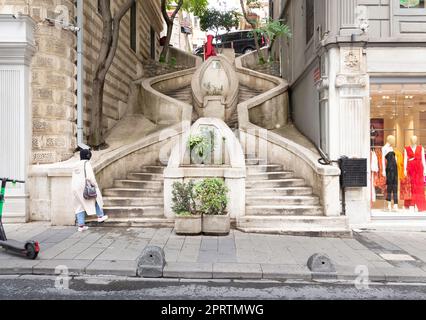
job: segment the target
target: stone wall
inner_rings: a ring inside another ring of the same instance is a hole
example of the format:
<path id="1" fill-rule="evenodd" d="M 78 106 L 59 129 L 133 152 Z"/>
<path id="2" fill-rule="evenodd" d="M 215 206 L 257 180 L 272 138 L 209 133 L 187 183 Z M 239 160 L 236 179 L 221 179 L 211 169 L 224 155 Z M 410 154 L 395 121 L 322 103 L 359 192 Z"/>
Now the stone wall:
<path id="1" fill-rule="evenodd" d="M 64 12 L 62 6 L 66 6 L 70 16 L 74 17 L 74 7 L 71 0 L 52 1 L 34 0 L 28 5 L 28 1 L 16 0 L 4 0 L 0 9 L 0 13 L 18 13 L 29 14 L 36 22 L 35 40 L 37 49 L 31 64 L 31 97 L 33 130 L 31 163 L 35 164 L 40 163 L 51 163 L 69 159 L 76 147 L 74 136 L 76 132 L 75 117 L 75 108 L 76 100 L 74 92 L 76 88 L 75 76 L 76 68 L 73 62 L 76 58 L 75 44 L 75 36 L 70 32 L 55 27 L 46 22 L 46 18 L 55 18 L 62 13 L 58 10 L 55 14 L 55 8 Z"/>
<path id="2" fill-rule="evenodd" d="M 104 120 L 103 127 L 104 131 L 111 129 L 116 123 L 126 113 L 129 94 L 130 86 L 132 81 L 141 77 L 143 73 L 142 60 L 150 58 L 151 48 L 151 36 L 150 32 L 152 24 L 156 33 L 155 46 L 155 50 L 158 54 L 159 46 L 159 34 L 162 26 L 161 22 L 161 18 L 152 11 L 156 7 L 159 11 L 159 1 L 154 0 L 152 1 L 139 1 L 137 4 L 137 45 L 136 52 L 130 48 L 130 11 L 126 14 L 121 23 L 119 46 L 113 63 L 110 69 L 106 79 L 104 98 Z M 102 32 L 101 34 L 102 24 L 101 16 L 98 13 L 97 6 L 95 1 L 84 1 L 85 26 L 84 31 L 84 54 L 85 88 L 84 121 L 85 135 L 87 138 L 90 122 L 90 105 L 88 104 L 91 94 L 91 86 L 94 74 L 95 62 L 97 58 L 101 42 Z M 122 4 L 124 0 L 113 2 L 112 10 L 115 11 L 118 5 Z M 160 23 L 155 24 L 155 17 L 160 20 Z M 150 6 L 149 3 L 153 4 L 158 6 Z"/>
<path id="3" fill-rule="evenodd" d="M 76 148 L 76 59 L 76 36 L 73 32 L 64 30 L 48 23 L 45 18 L 57 19 L 66 12 L 63 6 L 67 7 L 70 23 L 74 23 L 75 12 L 74 1 L 70 0 L 1 0 L 0 5 L 0 13 L 11 14 L 21 13 L 32 17 L 36 23 L 35 37 L 36 41 L 36 52 L 31 63 L 31 97 L 33 128 L 31 164 L 45 164 L 63 161 L 71 158 Z M 151 25 L 155 33 L 155 55 L 159 55 L 159 35 L 163 27 L 159 0 L 138 1 L 137 10 L 137 48 L 135 53 L 130 47 L 130 12 L 126 14 L 121 23 L 119 47 L 112 66 L 107 76 L 104 97 L 104 131 L 110 130 L 126 111 L 131 81 L 141 77 L 143 73 L 142 60 L 151 58 Z M 90 107 L 88 103 L 91 93 L 91 82 L 93 78 L 94 65 L 100 45 L 102 22 L 98 12 L 97 1 L 84 1 L 84 73 L 84 118 L 85 138 L 87 138 L 90 121 Z M 113 13 L 124 0 L 113 1 Z"/>

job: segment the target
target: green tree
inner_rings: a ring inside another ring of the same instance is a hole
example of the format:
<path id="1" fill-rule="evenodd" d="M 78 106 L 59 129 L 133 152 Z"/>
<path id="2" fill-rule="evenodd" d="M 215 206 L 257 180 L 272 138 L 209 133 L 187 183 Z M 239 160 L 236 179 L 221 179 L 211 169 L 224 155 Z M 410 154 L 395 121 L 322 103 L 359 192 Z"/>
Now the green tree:
<path id="1" fill-rule="evenodd" d="M 258 22 L 258 21 L 254 19 L 250 19 L 250 17 L 251 9 L 256 8 L 260 8 L 261 4 L 259 0 L 240 0 L 241 10 L 242 8 L 243 15 L 248 24 L 250 24 L 250 25 L 254 31 L 253 33 L 256 47 L 256 51 L 258 56 L 259 63 L 261 64 L 265 63 L 265 59 L 261 56 L 260 51 L 259 40 L 258 36 L 258 32 L 255 31 L 259 29 Z"/>
<path id="2" fill-rule="evenodd" d="M 162 14 L 167 26 L 167 31 L 166 38 L 162 52 L 160 56 L 160 61 L 165 62 L 167 57 L 168 51 L 173 29 L 174 24 L 174 20 L 178 14 L 181 9 L 187 12 L 193 13 L 196 16 L 201 16 L 206 9 L 208 5 L 208 0 L 181 0 L 177 1 L 169 0 L 161 0 L 161 10 Z M 174 9 L 174 10 L 169 17 L 168 10 Z"/>
<path id="3" fill-rule="evenodd" d="M 269 58 L 270 60 L 270 55 L 274 44 L 276 40 L 280 37 L 282 37 L 291 38 L 292 36 L 291 30 L 289 26 L 283 23 L 282 24 L 282 20 L 277 20 L 269 19 L 267 23 L 263 26 L 255 30 L 255 33 L 264 35 L 268 38 L 269 42 L 269 47 L 268 52 Z"/>
<path id="4" fill-rule="evenodd" d="M 239 21 L 239 13 L 235 11 L 230 11 L 222 12 L 218 10 L 214 9 L 206 9 L 200 17 L 200 27 L 202 31 L 207 31 L 212 30 L 217 36 L 220 30 L 220 29 L 224 29 L 228 32 L 234 27 L 238 27 Z"/>

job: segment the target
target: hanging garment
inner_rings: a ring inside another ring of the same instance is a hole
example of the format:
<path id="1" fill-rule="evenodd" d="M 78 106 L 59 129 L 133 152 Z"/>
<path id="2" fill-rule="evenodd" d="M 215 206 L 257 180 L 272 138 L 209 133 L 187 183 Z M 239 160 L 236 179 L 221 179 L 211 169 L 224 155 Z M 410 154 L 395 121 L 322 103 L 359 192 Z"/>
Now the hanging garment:
<path id="1" fill-rule="evenodd" d="M 377 199 L 375 187 L 375 175 L 379 172 L 379 168 L 378 159 L 376 153 L 373 151 L 371 151 L 371 195 L 371 201 L 375 203 Z M 373 205 L 372 203 L 370 204 Z"/>
<path id="2" fill-rule="evenodd" d="M 399 191 L 399 199 L 403 201 L 410 200 L 411 200 L 411 182 L 409 176 L 405 176 L 404 171 L 404 154 L 398 150 L 396 150 L 395 153 L 397 158 L 398 172 L 398 177 L 400 182 Z"/>
<path id="3" fill-rule="evenodd" d="M 379 171 L 374 173 L 374 179 L 375 187 L 379 187 L 383 194 L 387 193 L 386 192 L 387 187 L 386 184 L 386 179 L 382 174 L 383 170 L 382 169 L 382 153 L 380 149 L 378 149 L 376 150 L 376 154 L 378 161 Z"/>
<path id="4" fill-rule="evenodd" d="M 386 161 L 386 183 L 387 187 L 386 194 L 387 192 L 386 199 L 389 203 L 392 199 L 392 195 L 394 200 L 394 204 L 398 204 L 398 169 L 397 162 L 394 151 L 391 151 L 387 153 L 385 157 Z"/>
<path id="5" fill-rule="evenodd" d="M 426 211 L 426 201 L 424 191 L 424 172 L 422 156 L 422 147 L 418 145 L 413 153 L 411 146 L 405 148 L 408 157 L 407 162 L 407 174 L 409 175 L 411 183 L 411 201 L 405 203 L 406 207 L 408 203 L 409 206 L 417 206 L 419 211 Z"/>

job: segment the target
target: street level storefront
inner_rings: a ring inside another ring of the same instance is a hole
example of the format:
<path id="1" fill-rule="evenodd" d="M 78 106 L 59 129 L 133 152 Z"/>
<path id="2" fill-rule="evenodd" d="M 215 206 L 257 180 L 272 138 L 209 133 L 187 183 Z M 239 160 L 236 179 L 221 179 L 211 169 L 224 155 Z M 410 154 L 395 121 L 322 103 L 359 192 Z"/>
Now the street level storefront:
<path id="1" fill-rule="evenodd" d="M 386 78 L 372 78 L 370 88 L 370 108 L 371 116 L 370 120 L 371 178 L 371 205 L 373 218 L 389 218 L 426 219 L 426 208 L 424 199 L 426 182 L 425 175 L 425 161 L 424 148 L 426 144 L 426 83 L 412 77 L 390 77 Z"/>

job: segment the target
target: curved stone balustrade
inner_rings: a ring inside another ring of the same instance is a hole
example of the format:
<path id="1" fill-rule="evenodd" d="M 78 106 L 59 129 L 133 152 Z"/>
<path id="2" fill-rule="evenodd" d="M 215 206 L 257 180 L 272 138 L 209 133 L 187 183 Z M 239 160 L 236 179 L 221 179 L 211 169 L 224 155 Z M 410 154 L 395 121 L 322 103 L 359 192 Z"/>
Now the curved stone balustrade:
<path id="1" fill-rule="evenodd" d="M 234 68 L 227 58 L 223 56 L 216 56 L 208 59 L 195 73 L 192 80 L 193 105 L 199 117 L 215 117 L 226 121 L 230 120 L 232 115 L 236 109 L 238 102 L 239 82 Z"/>
<path id="2" fill-rule="evenodd" d="M 174 217 L 171 207 L 171 203 L 173 183 L 191 180 L 198 180 L 210 177 L 215 178 L 223 178 L 229 189 L 229 199 L 228 208 L 231 218 L 237 218 L 245 215 L 245 183 L 246 173 L 245 158 L 240 143 L 232 131 L 222 120 L 215 118 L 200 118 L 189 128 L 183 133 L 180 142 L 174 146 L 171 152 L 168 166 L 164 172 L 164 207 L 166 219 Z M 190 153 L 188 141 L 191 135 L 199 134 L 203 127 L 207 127 L 214 128 L 217 141 L 224 141 L 222 146 L 223 150 L 216 150 L 223 159 L 220 164 L 204 165 L 191 165 L 190 158 Z"/>
<path id="3" fill-rule="evenodd" d="M 250 53 L 236 59 L 236 67 L 241 83 L 251 87 L 264 86 L 270 88 L 267 92 L 239 104 L 238 109 L 238 117 L 240 133 L 240 141 L 247 155 L 257 148 L 260 153 L 259 157 L 271 159 L 282 164 L 288 169 L 293 171 L 299 176 L 312 183 L 313 191 L 320 196 L 324 210 L 325 216 L 339 216 L 341 209 L 334 197 L 339 196 L 339 183 L 340 169 L 333 166 L 324 166 L 318 163 L 319 156 L 310 150 L 282 136 L 270 131 L 288 123 L 287 118 L 288 108 L 283 105 L 288 104 L 287 90 L 288 86 L 287 82 L 279 78 L 257 72 L 247 68 L 252 63 L 256 63 L 255 53 Z"/>
<path id="4" fill-rule="evenodd" d="M 142 114 L 156 124 L 163 125 L 171 125 L 185 121 L 191 121 L 193 108 L 190 104 L 177 100 L 162 93 L 163 92 L 177 89 L 185 87 L 189 85 L 196 68 L 193 68 L 184 70 L 146 79 L 136 81 L 135 84 L 141 84 L 141 96 Z"/>

